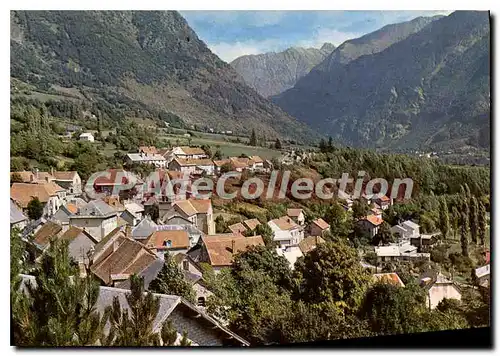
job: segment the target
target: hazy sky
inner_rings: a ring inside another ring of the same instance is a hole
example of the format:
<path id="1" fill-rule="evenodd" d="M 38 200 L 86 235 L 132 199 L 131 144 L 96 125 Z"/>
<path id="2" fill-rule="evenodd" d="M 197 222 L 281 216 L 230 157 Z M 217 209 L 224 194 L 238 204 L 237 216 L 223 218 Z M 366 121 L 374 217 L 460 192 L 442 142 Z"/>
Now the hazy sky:
<path id="1" fill-rule="evenodd" d="M 406 21 L 419 16 L 431 16 L 439 14 L 447 15 L 452 11 L 436 11 L 431 11 L 180 11 L 198 35 L 219 57 L 228 62 L 243 54 L 255 54 L 273 51 L 280 51 L 293 46 L 312 47 L 320 47 L 325 41 L 338 45 L 348 39 L 355 38 L 378 29 L 388 24 Z"/>

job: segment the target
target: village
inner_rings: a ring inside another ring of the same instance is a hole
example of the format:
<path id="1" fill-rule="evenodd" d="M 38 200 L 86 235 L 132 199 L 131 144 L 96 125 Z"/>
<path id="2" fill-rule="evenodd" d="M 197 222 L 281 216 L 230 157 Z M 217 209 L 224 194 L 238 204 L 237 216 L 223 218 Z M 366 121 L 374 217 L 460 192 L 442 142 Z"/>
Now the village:
<path id="1" fill-rule="evenodd" d="M 253 217 L 227 220 L 223 229 L 219 225 L 227 214 L 220 205 L 215 208 L 211 199 L 200 199 L 188 189 L 181 194 L 160 196 L 136 194 L 134 188 L 113 196 L 113 189 L 118 182 L 116 177 L 129 166 L 148 165 L 158 174 L 161 182 L 176 179 L 188 179 L 187 186 L 197 177 L 210 177 L 215 179 L 223 173 L 234 171 L 246 174 L 268 176 L 273 169 L 273 163 L 258 156 L 243 156 L 212 160 L 201 147 L 180 146 L 162 149 L 151 146 L 140 146 L 135 153 L 128 153 L 122 167 L 108 170 L 109 178 L 98 177 L 92 186 L 104 196 L 92 201 L 85 192 L 84 183 L 76 171 L 29 171 L 11 172 L 11 228 L 19 231 L 23 240 L 34 245 L 38 260 L 55 240 L 67 241 L 69 256 L 79 265 L 81 276 L 91 272 L 101 283 L 97 306 L 101 311 L 112 303 L 114 295 L 123 299 L 132 275 L 143 277 L 146 289 L 162 270 L 166 254 L 171 258 L 195 292 L 195 303 L 191 304 L 179 296 L 161 295 L 161 302 L 169 305 L 162 310 L 161 321 L 171 316 L 180 338 L 184 329 L 192 345 L 249 345 L 248 341 L 232 332 L 219 320 L 209 315 L 205 309 L 208 299 L 214 294 L 205 284 L 203 263 L 209 265 L 215 273 L 231 268 L 236 255 L 258 246 L 271 248 L 288 261 L 290 270 L 302 258 L 327 240 L 331 227 L 323 218 L 307 219 L 304 209 L 290 204 L 284 215 L 266 221 Z M 429 247 L 439 243 L 440 232 L 421 233 L 419 224 L 407 219 L 391 227 L 390 232 L 396 239 L 390 242 L 381 241 L 370 253 L 360 251 L 362 267 L 371 273 L 374 282 L 383 282 L 405 287 L 397 273 L 383 268 L 388 263 L 430 261 Z M 461 299 L 461 285 L 436 270 L 421 274 L 419 284 L 426 292 L 426 307 L 435 309 L 443 299 Z M 356 220 L 356 228 L 371 239 L 378 236 L 383 222 L 383 212 L 396 203 L 392 198 L 364 194 L 358 199 L 370 209 Z M 489 287 L 490 270 L 488 257 L 485 264 L 474 271 L 481 286 Z M 341 203 L 346 213 L 352 214 L 354 204 L 359 204 L 347 193 Z M 33 210 L 34 206 L 40 206 L 40 214 L 33 220 Z M 93 141 L 92 134 L 83 135 L 79 139 Z M 270 232 L 270 241 L 260 234 L 261 230 Z M 24 283 L 28 283 L 32 276 L 23 275 Z"/>

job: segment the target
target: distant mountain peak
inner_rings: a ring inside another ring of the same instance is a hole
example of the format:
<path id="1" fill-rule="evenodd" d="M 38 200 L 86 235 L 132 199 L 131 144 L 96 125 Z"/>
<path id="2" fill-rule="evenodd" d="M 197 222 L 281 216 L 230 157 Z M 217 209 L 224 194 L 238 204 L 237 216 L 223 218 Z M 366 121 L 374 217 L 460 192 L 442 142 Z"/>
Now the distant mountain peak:
<path id="1" fill-rule="evenodd" d="M 325 43 L 321 49 L 315 48 L 291 47 L 281 52 L 271 52 L 258 55 L 246 56 L 242 56 L 237 58 L 230 63 L 237 72 L 242 76 L 246 83 L 253 88 L 263 96 L 267 97 L 278 94 L 294 86 L 297 81 L 309 72 L 312 68 L 323 60 L 330 52 L 323 49 Z"/>
<path id="2" fill-rule="evenodd" d="M 325 52 L 330 53 L 336 48 L 332 43 L 326 42 L 321 46 L 320 50 Z"/>

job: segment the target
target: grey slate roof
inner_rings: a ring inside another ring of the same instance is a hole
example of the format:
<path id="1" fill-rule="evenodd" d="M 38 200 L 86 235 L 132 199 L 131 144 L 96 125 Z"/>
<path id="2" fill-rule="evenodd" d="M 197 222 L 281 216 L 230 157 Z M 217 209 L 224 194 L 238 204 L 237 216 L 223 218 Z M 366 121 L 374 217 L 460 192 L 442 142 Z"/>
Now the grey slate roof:
<path id="1" fill-rule="evenodd" d="M 137 275 L 144 278 L 144 285 L 147 290 L 149 285 L 157 276 L 163 267 L 165 261 L 159 258 L 148 266 L 142 271 Z M 115 285 L 117 288 L 130 289 L 130 279 L 120 282 Z"/>
<path id="2" fill-rule="evenodd" d="M 106 217 L 111 215 L 116 214 L 116 211 L 110 206 L 102 200 L 98 199 L 99 200 L 93 200 L 86 204 L 85 206 L 81 207 L 78 216 L 87 216 Z"/>
<path id="3" fill-rule="evenodd" d="M 27 220 L 27 218 L 12 200 L 10 200 L 10 224 L 14 224 L 22 221 Z"/>
<path id="4" fill-rule="evenodd" d="M 104 312 L 105 308 L 112 305 L 114 297 L 118 297 L 121 308 L 129 310 L 130 308 L 126 299 L 126 294 L 130 293 L 130 290 L 125 289 L 101 286 L 99 296 L 96 304 L 96 308 L 100 313 Z M 154 295 L 160 297 L 160 306 L 159 311 L 153 323 L 153 331 L 156 332 L 160 331 L 163 322 L 172 312 L 181 301 L 181 297 L 177 296 L 157 294 Z M 105 332 L 109 330 L 109 321 L 105 328 Z"/>
<path id="5" fill-rule="evenodd" d="M 156 231 L 157 225 L 157 224 L 148 217 L 144 217 L 139 223 L 139 224 L 132 229 L 131 234 L 134 239 L 145 239 L 151 235 L 152 233 Z"/>
<path id="6" fill-rule="evenodd" d="M 420 228 L 420 226 L 412 221 L 410 220 L 406 220 L 408 221 L 404 221 L 401 225 L 406 226 L 414 230 Z"/>

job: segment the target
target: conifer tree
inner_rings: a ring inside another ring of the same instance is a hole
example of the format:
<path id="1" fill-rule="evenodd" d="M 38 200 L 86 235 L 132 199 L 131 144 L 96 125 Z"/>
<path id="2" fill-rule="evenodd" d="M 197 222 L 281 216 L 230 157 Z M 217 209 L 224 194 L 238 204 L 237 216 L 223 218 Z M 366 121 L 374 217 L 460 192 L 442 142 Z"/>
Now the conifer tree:
<path id="1" fill-rule="evenodd" d="M 13 305 L 14 335 L 15 344 L 21 346 L 88 346 L 102 343 L 103 329 L 107 319 L 107 312 L 102 317 L 94 307 L 99 293 L 99 286 L 88 270 L 85 278 L 80 277 L 80 272 L 77 265 L 69 258 L 67 241 L 52 241 L 47 251 L 43 254 L 39 265 L 34 272 L 35 276 L 35 283 L 25 283 L 26 294 L 17 298 L 17 305 Z M 22 289 L 15 292 L 23 294 Z"/>
<path id="2" fill-rule="evenodd" d="M 478 235 L 480 243 L 480 244 L 484 246 L 485 242 L 486 234 L 486 224 L 487 226 L 486 217 L 486 212 L 484 204 L 480 201 L 478 205 Z"/>
<path id="3" fill-rule="evenodd" d="M 186 347 L 187 346 L 191 346 L 191 343 L 187 337 L 187 332 L 185 331 L 183 331 L 182 335 L 182 339 L 180 341 L 180 346 Z"/>
<path id="4" fill-rule="evenodd" d="M 118 297 L 114 298 L 112 306 L 105 310 L 110 313 L 110 319 L 111 325 L 110 332 L 113 346 L 158 346 L 162 344 L 168 346 L 173 344 L 175 330 L 171 323 L 165 322 L 162 326 L 159 334 L 153 330 L 155 320 L 160 308 L 160 298 L 156 296 L 151 292 L 145 292 L 144 283 L 144 278 L 134 275 L 130 278 L 131 286 L 131 292 L 125 296 L 130 309 L 125 309 L 121 307 Z"/>
<path id="5" fill-rule="evenodd" d="M 183 273 L 175 262 L 170 254 L 167 251 L 164 256 L 164 265 L 163 267 L 155 279 L 149 284 L 149 290 L 158 293 L 165 294 L 169 294 L 181 296 L 190 301 L 195 302 L 195 293 L 190 283 L 184 279 Z"/>
<path id="6" fill-rule="evenodd" d="M 275 146 L 274 144 L 275 149 L 282 149 L 282 145 L 280 140 L 279 139 L 278 137 L 275 142 Z"/>
<path id="7" fill-rule="evenodd" d="M 459 227 L 459 223 L 461 218 L 461 214 L 460 214 L 455 206 L 453 206 L 452 209 L 451 219 L 453 231 L 453 238 L 456 239 Z"/>
<path id="8" fill-rule="evenodd" d="M 250 135 L 249 145 L 252 146 L 256 146 L 257 144 L 257 140 L 256 136 L 255 131 L 256 130 L 252 129 L 251 136 Z"/>
<path id="9" fill-rule="evenodd" d="M 440 200 L 440 211 L 439 217 L 440 215 L 439 226 L 440 230 L 444 240 L 447 238 L 450 230 L 450 218 L 448 208 L 448 206 L 445 197 Z"/>
<path id="10" fill-rule="evenodd" d="M 470 228 L 471 240 L 473 244 L 476 244 L 478 239 L 479 231 L 478 232 L 479 227 L 478 214 L 478 208 L 479 210 L 477 199 L 473 196 L 471 196 L 470 201 L 469 220 Z"/>
<path id="11" fill-rule="evenodd" d="M 460 226 L 461 230 L 461 243 L 462 255 L 466 257 L 469 255 L 468 248 L 469 230 L 469 226 L 468 215 L 466 212 L 462 211 L 461 216 Z"/>

